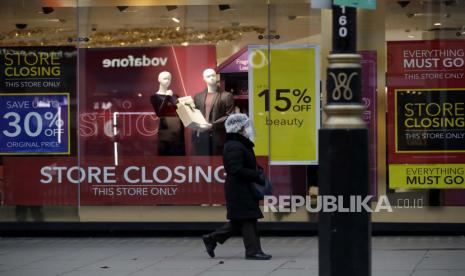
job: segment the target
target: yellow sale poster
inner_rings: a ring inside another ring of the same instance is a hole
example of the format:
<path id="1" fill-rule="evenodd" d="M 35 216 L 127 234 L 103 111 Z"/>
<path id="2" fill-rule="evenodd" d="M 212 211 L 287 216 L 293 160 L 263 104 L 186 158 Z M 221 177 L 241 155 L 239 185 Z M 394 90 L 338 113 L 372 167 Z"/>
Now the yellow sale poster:
<path id="1" fill-rule="evenodd" d="M 389 187 L 392 189 L 461 189 L 465 188 L 465 164 L 389 164 Z"/>
<path id="2" fill-rule="evenodd" d="M 282 165 L 293 165 L 318 164 L 318 130 L 320 126 L 320 103 L 319 50 L 318 46 L 306 45 L 302 46 L 277 46 L 270 49 L 265 46 L 249 46 L 249 112 L 256 130 L 255 143 L 256 155 L 269 156 L 271 164 Z"/>

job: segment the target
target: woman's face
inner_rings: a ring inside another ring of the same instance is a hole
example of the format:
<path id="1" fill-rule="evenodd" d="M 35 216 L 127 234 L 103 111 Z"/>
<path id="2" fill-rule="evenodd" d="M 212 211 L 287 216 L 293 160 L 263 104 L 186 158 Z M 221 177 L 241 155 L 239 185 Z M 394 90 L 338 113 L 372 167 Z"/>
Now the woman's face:
<path id="1" fill-rule="evenodd" d="M 253 126 L 249 123 L 247 123 L 240 131 L 239 133 L 245 137 L 252 141 L 254 140 L 255 132 Z"/>

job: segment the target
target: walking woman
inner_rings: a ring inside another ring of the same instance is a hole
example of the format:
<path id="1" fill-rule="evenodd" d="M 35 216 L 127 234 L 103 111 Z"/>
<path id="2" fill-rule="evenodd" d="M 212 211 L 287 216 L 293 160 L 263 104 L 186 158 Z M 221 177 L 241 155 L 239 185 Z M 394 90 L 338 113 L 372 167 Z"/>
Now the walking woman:
<path id="1" fill-rule="evenodd" d="M 257 225 L 257 219 L 264 217 L 259 207 L 259 200 L 254 198 L 251 189 L 254 182 L 264 185 L 263 179 L 259 177 L 258 167 L 253 147 L 255 146 L 251 140 L 253 135 L 253 128 L 247 115 L 239 113 L 229 115 L 225 122 L 226 134 L 226 140 L 223 152 L 223 161 L 226 173 L 225 192 L 228 222 L 214 232 L 203 236 L 203 240 L 208 254 L 211 258 L 215 256 L 214 251 L 218 243 L 222 244 L 236 232 L 241 232 L 245 248 L 245 258 L 256 260 L 269 260 L 272 256 L 262 252 Z"/>

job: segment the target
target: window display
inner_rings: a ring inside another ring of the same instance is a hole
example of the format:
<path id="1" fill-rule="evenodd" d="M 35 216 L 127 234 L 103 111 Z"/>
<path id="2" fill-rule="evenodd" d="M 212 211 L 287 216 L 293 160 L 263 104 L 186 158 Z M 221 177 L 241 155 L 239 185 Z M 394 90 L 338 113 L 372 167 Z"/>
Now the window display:
<path id="1" fill-rule="evenodd" d="M 315 1 L 271 2 L 243 1 L 228 3 L 230 9 L 222 10 L 208 1 L 200 5 L 184 3 L 169 11 L 164 4 L 139 2 L 122 11 L 110 3 L 71 1 L 52 1 L 53 14 L 43 14 L 40 0 L 32 0 L 25 6 L 19 1 L 6 1 L 0 14 L 7 22 L 0 27 L 0 221 L 54 220 L 56 214 L 62 212 L 60 220 L 169 221 L 221 221 L 225 175 L 222 156 L 226 136 L 224 122 L 232 113 L 245 113 L 253 122 L 256 130 L 254 140 L 257 159 L 273 183 L 276 195 L 317 195 L 319 166 L 317 133 L 324 116 L 320 110 L 326 99 L 326 72 L 331 42 L 331 10 L 317 9 Z M 377 1 L 375 10 L 358 10 L 359 29 L 357 43 L 362 59 L 362 101 L 367 108 L 363 115 L 369 129 L 370 169 L 370 187 L 374 200 L 387 194 L 395 211 L 393 215 L 373 214 L 374 222 L 435 222 L 438 209 L 444 222 L 463 223 L 465 150 L 464 117 L 465 46 L 461 19 L 465 13 L 465 4 L 455 1 L 413 1 L 403 8 L 395 1 Z M 318 217 L 300 210 L 289 214 L 265 214 L 265 221 L 279 222 L 283 221 L 316 222 Z M 433 208 L 404 208 L 409 199 Z M 337 81 L 342 96 L 349 79 L 340 77 Z"/>

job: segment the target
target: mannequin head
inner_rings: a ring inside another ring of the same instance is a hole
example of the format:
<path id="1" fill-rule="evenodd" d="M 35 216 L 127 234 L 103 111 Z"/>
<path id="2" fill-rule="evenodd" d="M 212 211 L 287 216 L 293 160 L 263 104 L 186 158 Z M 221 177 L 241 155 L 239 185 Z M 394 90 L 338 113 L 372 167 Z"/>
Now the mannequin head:
<path id="1" fill-rule="evenodd" d="M 168 90 L 168 88 L 171 83 L 172 77 L 170 73 L 166 71 L 163 71 L 159 73 L 158 78 L 159 86 L 159 90 L 155 93 L 162 95 L 171 95 L 173 94 L 171 90 Z"/>
<path id="2" fill-rule="evenodd" d="M 162 87 L 166 89 L 168 88 L 171 82 L 172 77 L 170 73 L 166 71 L 162 71 L 158 76 L 158 81 L 160 84 L 160 88 L 162 88 Z"/>
<path id="3" fill-rule="evenodd" d="M 206 83 L 209 87 L 211 86 L 215 86 L 217 85 L 217 81 L 216 74 L 215 70 L 214 70 L 210 68 L 204 70 L 203 74 L 203 78 Z"/>

